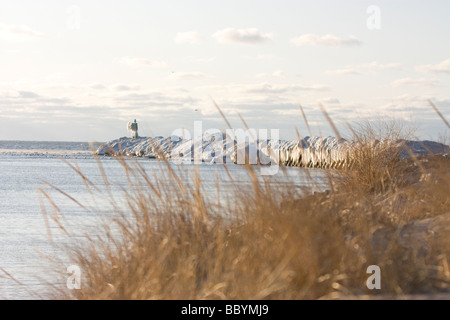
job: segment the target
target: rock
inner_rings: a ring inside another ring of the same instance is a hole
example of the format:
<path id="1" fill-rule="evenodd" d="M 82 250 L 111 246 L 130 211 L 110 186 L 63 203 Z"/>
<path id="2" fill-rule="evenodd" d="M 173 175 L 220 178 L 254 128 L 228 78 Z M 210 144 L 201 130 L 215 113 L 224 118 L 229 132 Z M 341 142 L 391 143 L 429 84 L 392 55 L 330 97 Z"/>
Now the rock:
<path id="1" fill-rule="evenodd" d="M 306 137 L 301 140 L 259 140 L 255 142 L 239 142 L 220 132 L 208 134 L 192 139 L 186 139 L 176 136 L 165 137 L 159 136 L 153 138 L 149 137 L 130 138 L 122 137 L 100 146 L 97 150 L 97 155 L 123 155 L 153 158 L 161 158 L 188 161 L 200 161 L 210 163 L 217 163 L 230 162 L 243 164 L 244 159 L 252 164 L 276 164 L 312 168 L 337 168 L 350 167 L 354 161 L 350 158 L 351 149 L 360 148 L 358 143 L 332 137 Z M 449 146 L 431 141 L 413 141 L 409 140 L 387 141 L 374 140 L 371 146 L 375 149 L 384 147 L 388 142 L 395 147 L 402 148 L 401 157 L 406 159 L 411 153 L 418 155 L 441 154 L 450 154 Z"/>

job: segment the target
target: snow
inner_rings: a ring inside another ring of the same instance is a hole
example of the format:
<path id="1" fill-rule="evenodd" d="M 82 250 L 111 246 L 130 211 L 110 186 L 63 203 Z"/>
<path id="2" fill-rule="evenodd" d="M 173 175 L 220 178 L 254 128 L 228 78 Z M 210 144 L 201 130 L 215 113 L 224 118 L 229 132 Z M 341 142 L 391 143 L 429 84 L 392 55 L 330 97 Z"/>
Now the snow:
<path id="1" fill-rule="evenodd" d="M 238 141 L 224 134 L 217 132 L 212 134 L 207 133 L 193 139 L 184 139 L 178 136 L 164 137 L 148 137 L 132 138 L 124 137 L 108 142 L 97 149 L 97 154 L 115 156 L 120 155 L 153 158 L 162 158 L 187 162 L 227 163 L 274 164 L 280 164 L 304 167 L 338 167 L 350 164 L 349 151 L 353 148 L 358 148 L 358 143 L 334 137 L 306 137 L 301 140 L 276 140 Z M 408 157 L 411 152 L 418 155 L 437 154 L 450 154 L 449 146 L 436 142 L 426 140 L 422 141 L 400 140 L 395 142 L 399 146 L 406 146 L 401 157 Z M 373 141 L 374 148 L 383 145 L 387 141 Z M 406 151 L 408 147 L 410 152 Z"/>

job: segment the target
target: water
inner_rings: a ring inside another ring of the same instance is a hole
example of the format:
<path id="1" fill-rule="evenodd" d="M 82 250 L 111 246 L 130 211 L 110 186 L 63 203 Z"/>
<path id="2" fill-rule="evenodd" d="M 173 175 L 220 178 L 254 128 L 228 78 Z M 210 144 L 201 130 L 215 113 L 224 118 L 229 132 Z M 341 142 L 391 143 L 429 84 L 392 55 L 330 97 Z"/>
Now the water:
<path id="1" fill-rule="evenodd" d="M 45 292 L 49 287 L 48 283 L 61 285 L 60 280 L 53 271 L 55 264 L 50 264 L 49 259 L 59 261 L 63 269 L 71 264 L 71 259 L 62 248 L 67 238 L 63 237 L 57 224 L 50 221 L 47 229 L 46 217 L 50 217 L 53 213 L 48 202 L 38 188 L 47 192 L 64 215 L 65 224 L 72 234 L 82 238 L 86 233 L 93 237 L 99 229 L 100 219 L 112 214 L 112 210 L 108 210 L 108 203 L 98 199 L 94 202 L 82 179 L 64 160 L 77 165 L 86 177 L 102 189 L 103 179 L 96 160 L 91 153 L 89 144 L 84 142 L 58 142 L 0 141 L 0 266 L 5 272 L 0 271 L 0 299 L 27 299 L 46 298 Z M 204 186 L 204 191 L 213 204 L 222 201 L 229 196 L 234 188 L 229 178 L 228 173 L 240 189 L 247 190 L 251 185 L 251 180 L 246 170 L 241 166 L 230 164 L 226 166 L 227 170 L 221 165 L 201 164 L 198 169 Z M 303 169 L 290 168 L 283 173 L 281 169 L 276 176 L 266 177 L 277 183 L 282 184 L 289 180 L 294 181 L 295 186 L 321 189 L 325 188 L 324 180 L 325 174 L 320 170 L 310 170 L 316 185 L 312 186 Z M 102 157 L 100 161 L 110 180 L 113 195 L 119 200 L 123 194 L 122 189 L 128 186 L 123 169 L 117 161 L 108 157 Z M 163 174 L 156 160 L 140 159 L 140 164 L 149 172 L 154 172 L 164 182 Z M 172 165 L 176 170 L 180 169 L 181 175 L 187 184 L 193 183 L 190 177 L 194 175 L 196 165 L 185 164 L 180 167 Z M 62 190 L 74 198 L 87 205 L 87 210 L 51 188 L 46 183 L 50 184 Z M 92 207 L 98 208 L 104 205 L 103 216 L 88 209 Z M 217 199 L 217 179 L 219 179 L 220 195 L 221 199 Z M 4 277 L 6 272 L 15 279 Z M 43 213 L 42 202 L 48 213 Z M 55 270 L 63 274 L 67 270 Z"/>

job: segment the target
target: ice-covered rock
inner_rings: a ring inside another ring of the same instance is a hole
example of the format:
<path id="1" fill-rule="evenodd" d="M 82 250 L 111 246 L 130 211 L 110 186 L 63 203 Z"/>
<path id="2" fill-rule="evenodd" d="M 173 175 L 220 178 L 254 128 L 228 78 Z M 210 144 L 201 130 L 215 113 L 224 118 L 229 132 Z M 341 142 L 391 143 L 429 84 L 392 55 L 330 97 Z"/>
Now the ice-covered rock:
<path id="1" fill-rule="evenodd" d="M 360 148 L 359 143 L 333 137 L 306 137 L 300 140 L 275 140 L 271 139 L 250 141 L 238 141 L 223 133 L 217 132 L 215 133 L 207 133 L 193 139 L 185 139 L 175 136 L 165 138 L 160 136 L 156 137 L 149 137 L 131 138 L 123 137 L 109 142 L 99 147 L 97 151 L 97 155 L 121 155 L 171 159 L 175 161 L 218 163 L 280 164 L 291 166 L 322 168 L 336 168 L 350 165 L 352 161 L 351 156 L 351 151 Z M 387 143 L 393 143 L 403 148 L 402 157 L 407 157 L 412 153 L 419 155 L 434 154 L 450 154 L 449 146 L 431 141 L 414 141 L 410 140 L 386 141 L 375 141 L 373 143 L 374 151 Z"/>
<path id="2" fill-rule="evenodd" d="M 135 156 L 140 156 L 154 158 L 159 158 L 170 155 L 172 149 L 179 144 L 183 143 L 182 139 L 174 136 L 166 138 L 159 136 L 152 138 L 143 137 L 135 138 L 131 138 L 123 137 L 106 143 L 99 147 L 96 152 L 99 155 L 109 155 L 114 156 L 118 155 Z"/>

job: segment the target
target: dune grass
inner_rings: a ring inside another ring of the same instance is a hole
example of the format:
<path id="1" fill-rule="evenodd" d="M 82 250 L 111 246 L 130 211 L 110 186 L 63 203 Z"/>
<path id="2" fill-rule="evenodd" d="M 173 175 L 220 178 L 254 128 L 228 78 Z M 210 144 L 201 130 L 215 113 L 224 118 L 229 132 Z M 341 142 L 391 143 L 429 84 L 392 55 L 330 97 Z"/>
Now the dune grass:
<path id="1" fill-rule="evenodd" d="M 450 238 L 444 230 L 450 223 L 450 159 L 442 156 L 401 159 L 398 146 L 388 142 L 402 137 L 396 126 L 380 130 L 365 125 L 351 131 L 360 146 L 351 151 L 355 164 L 352 169 L 332 170 L 329 191 L 307 195 L 297 192 L 287 184 L 284 189 L 257 178 L 256 166 L 246 166 L 253 181 L 251 190 L 241 190 L 237 186 L 229 205 L 218 206 L 206 200 L 201 179 L 197 176 L 193 185 L 186 185 L 167 160 L 160 160 L 161 168 L 170 184 L 164 184 L 146 171 L 138 161 L 117 157 L 129 178 L 130 190 L 124 194 L 128 210 L 117 209 L 111 222 L 104 225 L 103 237 L 90 240 L 88 244 L 73 246 L 71 254 L 82 271 L 81 290 L 55 289 L 51 294 L 51 298 L 62 299 L 319 299 L 334 299 L 365 296 L 372 297 L 398 296 L 421 293 L 430 294 L 449 291 L 450 278 L 449 261 Z M 369 290 L 366 285 L 369 265 L 379 265 L 381 272 L 381 290 Z M 52 219 L 62 224 L 56 215 Z"/>

